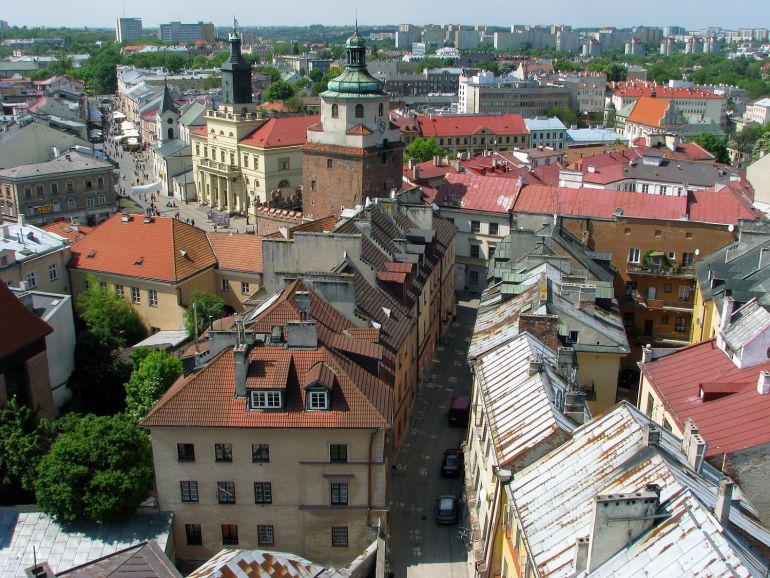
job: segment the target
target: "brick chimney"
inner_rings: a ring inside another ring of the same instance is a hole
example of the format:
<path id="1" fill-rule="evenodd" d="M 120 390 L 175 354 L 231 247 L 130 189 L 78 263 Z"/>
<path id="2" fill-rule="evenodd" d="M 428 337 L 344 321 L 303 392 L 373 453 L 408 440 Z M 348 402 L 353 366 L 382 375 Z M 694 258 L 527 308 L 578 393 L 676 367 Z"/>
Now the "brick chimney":
<path id="1" fill-rule="evenodd" d="M 729 519 L 733 490 L 735 485 L 732 479 L 724 475 L 720 480 L 717 490 L 717 496 L 714 513 L 717 518 L 722 525 L 726 525 Z"/>
<path id="2" fill-rule="evenodd" d="M 558 315 L 542 314 L 530 314 L 526 313 L 520 315 L 519 324 L 519 333 L 528 332 L 549 347 L 557 351 L 561 345 L 557 332 Z"/>

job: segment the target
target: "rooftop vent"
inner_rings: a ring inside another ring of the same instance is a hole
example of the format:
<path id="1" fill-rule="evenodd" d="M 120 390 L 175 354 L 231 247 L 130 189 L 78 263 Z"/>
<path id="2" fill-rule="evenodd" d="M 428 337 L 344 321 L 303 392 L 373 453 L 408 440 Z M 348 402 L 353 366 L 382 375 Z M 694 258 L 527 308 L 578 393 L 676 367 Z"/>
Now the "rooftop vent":
<path id="1" fill-rule="evenodd" d="M 123 214 L 121 217 L 121 222 L 123 223 L 127 223 L 131 221 L 132 220 L 130 215 L 128 214 Z"/>
<path id="2" fill-rule="evenodd" d="M 93 258 L 96 256 L 97 252 L 97 250 L 96 249 L 92 249 L 88 254 L 87 257 L 89 258 Z"/>
<path id="3" fill-rule="evenodd" d="M 181 248 L 179 252 L 182 257 L 187 257 L 188 254 L 186 250 L 182 249 Z"/>
<path id="4" fill-rule="evenodd" d="M 137 266 L 141 266 L 143 263 L 144 257 L 142 256 L 136 260 L 134 264 Z"/>
<path id="5" fill-rule="evenodd" d="M 144 218 L 144 222 L 145 224 L 149 224 L 153 222 L 153 221 L 152 217 L 148 216 L 145 216 Z"/>

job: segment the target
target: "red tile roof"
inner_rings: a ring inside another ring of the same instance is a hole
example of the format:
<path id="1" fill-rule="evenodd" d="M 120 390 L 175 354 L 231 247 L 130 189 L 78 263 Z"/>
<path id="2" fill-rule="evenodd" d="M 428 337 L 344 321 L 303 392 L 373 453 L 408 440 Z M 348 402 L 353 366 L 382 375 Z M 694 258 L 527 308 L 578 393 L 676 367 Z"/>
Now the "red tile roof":
<path id="1" fill-rule="evenodd" d="M 81 239 L 94 230 L 93 227 L 85 225 L 74 225 L 64 220 L 60 220 L 49 224 L 41 226 L 42 229 L 68 239 L 72 243 Z"/>
<path id="2" fill-rule="evenodd" d="M 241 234 L 234 234 L 219 232 L 207 232 L 207 237 L 213 249 L 217 259 L 219 269 L 256 273 L 263 273 L 262 248 L 262 237 L 257 235 Z"/>
<path id="3" fill-rule="evenodd" d="M 239 144 L 261 148 L 296 146 L 306 143 L 308 128 L 320 121 L 320 116 L 293 116 L 289 117 L 272 118 L 241 140 Z"/>
<path id="4" fill-rule="evenodd" d="M 537 185 L 525 186 L 520 192 L 513 211 L 540 214 L 558 214 L 600 218 L 612 218 L 618 208 L 623 208 L 623 216 L 630 217 L 676 220 L 687 214 L 687 198 L 681 197 L 654 195 L 605 189 L 582 188 L 578 189 Z"/>
<path id="5" fill-rule="evenodd" d="M 180 281 L 217 264 L 216 257 L 207 239 L 205 231 L 170 217 L 153 217 L 151 223 L 145 223 L 142 215 L 133 215 L 128 222 L 122 222 L 122 213 L 116 213 L 96 228 L 87 236 L 72 245 L 72 257 L 69 267 L 77 270 L 99 272 L 170 282 Z"/>
<path id="6" fill-rule="evenodd" d="M 502 213 L 508 213 L 515 203 L 520 187 L 517 179 L 502 178 L 495 176 L 483 176 L 466 173 L 462 174 L 446 174 L 447 182 L 440 186 L 434 202 L 440 206 L 452 207 L 459 206 L 465 209 Z"/>
<path id="7" fill-rule="evenodd" d="M 670 105 L 668 100 L 642 96 L 636 102 L 631 113 L 628 116 L 627 121 L 633 123 L 653 127 L 659 127 L 663 126 L 661 123 Z"/>
<path id="8" fill-rule="evenodd" d="M 690 194 L 689 211 L 690 220 L 697 222 L 737 225 L 740 219 L 749 220 L 757 220 L 761 217 L 754 209 L 751 202 L 742 193 L 732 190 L 729 186 L 717 191 L 712 190 L 696 191 Z"/>
<path id="9" fill-rule="evenodd" d="M 415 166 L 419 167 L 417 180 L 414 177 L 414 170 L 408 168 L 408 165 L 404 165 L 403 172 L 404 176 L 410 180 L 410 181 L 415 180 L 419 181 L 423 180 L 427 180 L 443 176 L 449 173 L 457 174 L 458 171 L 450 164 L 442 164 L 436 165 L 433 160 L 416 163 Z"/>
<path id="10" fill-rule="evenodd" d="M 346 131 L 346 134 L 351 135 L 355 135 L 364 136 L 373 134 L 373 132 L 363 124 L 359 124 L 353 127 L 352 127 Z"/>
<path id="11" fill-rule="evenodd" d="M 197 135 L 206 136 L 207 134 L 207 126 L 200 126 L 191 131 L 192 133 Z"/>
<path id="12" fill-rule="evenodd" d="M 660 395 L 663 402 L 682 427 L 689 417 L 694 420 L 708 445 L 706 456 L 713 456 L 733 452 L 770 442 L 770 395 L 760 395 L 756 389 L 759 371 L 770 371 L 770 361 L 749 368 L 739 369 L 722 350 L 716 347 L 715 340 L 711 339 L 682 349 L 666 357 L 642 365 L 642 372 Z M 725 393 L 738 389 L 735 393 L 704 402 L 700 397 L 700 387 L 703 383 L 709 391 L 717 389 Z"/>
<path id="13" fill-rule="evenodd" d="M 518 114 L 505 114 L 501 115 L 438 116 L 417 116 L 416 120 L 421 136 L 425 138 L 434 137 L 441 137 L 464 136 L 475 134 L 484 129 L 498 135 L 516 134 L 521 135 L 528 134 L 528 130 L 522 116 Z"/>
<path id="14" fill-rule="evenodd" d="M 617 83 L 609 85 L 613 88 L 613 95 L 628 97 L 652 97 L 654 92 L 656 98 L 665 99 L 688 99 L 688 98 L 701 100 L 708 99 L 723 99 L 725 98 L 705 89 L 685 88 L 674 88 L 666 86 L 661 86 L 654 83 L 636 83 Z"/>
<path id="15" fill-rule="evenodd" d="M 4 329 L 0 333 L 0 359 L 7 357 L 25 346 L 44 338 L 54 330 L 32 312 L 28 310 L 15 294 L 4 283 L 0 282 L 0 317 Z"/>

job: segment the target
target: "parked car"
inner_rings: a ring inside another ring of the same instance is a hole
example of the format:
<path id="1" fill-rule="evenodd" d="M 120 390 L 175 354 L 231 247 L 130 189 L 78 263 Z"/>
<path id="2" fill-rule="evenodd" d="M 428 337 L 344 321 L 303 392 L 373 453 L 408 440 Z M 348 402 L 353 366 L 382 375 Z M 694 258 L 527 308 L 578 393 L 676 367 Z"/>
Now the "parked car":
<path id="1" fill-rule="evenodd" d="M 456 523 L 458 519 L 459 501 L 456 495 L 442 495 L 437 499 L 436 523 L 441 524 L 452 524 Z"/>
<path id="2" fill-rule="evenodd" d="M 449 405 L 448 416 L 448 422 L 450 426 L 465 427 L 468 423 L 470 408 L 470 396 L 464 395 L 456 395 L 452 397 Z"/>
<path id="3" fill-rule="evenodd" d="M 463 468 L 463 452 L 459 449 L 447 449 L 444 453 L 441 468 L 441 477 L 456 478 L 461 475 Z"/>

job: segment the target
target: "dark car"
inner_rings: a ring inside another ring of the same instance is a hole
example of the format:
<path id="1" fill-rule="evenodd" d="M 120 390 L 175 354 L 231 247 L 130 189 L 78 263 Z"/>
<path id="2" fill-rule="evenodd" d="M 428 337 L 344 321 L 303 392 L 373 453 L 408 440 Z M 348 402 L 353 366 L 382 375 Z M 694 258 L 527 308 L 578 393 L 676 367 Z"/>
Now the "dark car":
<path id="1" fill-rule="evenodd" d="M 461 449 L 449 449 L 444 452 L 441 468 L 441 477 L 454 478 L 461 476 L 463 468 L 463 455 Z"/>
<path id="2" fill-rule="evenodd" d="M 441 524 L 453 524 L 457 522 L 458 518 L 459 503 L 458 498 L 454 495 L 442 495 L 437 499 L 436 523 Z"/>
<path id="3" fill-rule="evenodd" d="M 470 408 L 470 396 L 464 395 L 455 395 L 450 401 L 448 413 L 448 422 L 450 426 L 457 427 L 465 427 L 468 423 Z"/>

